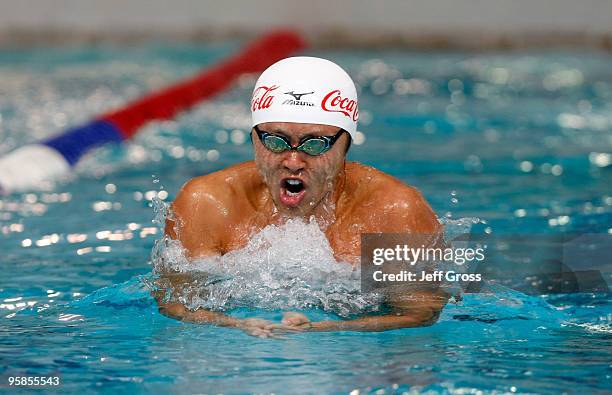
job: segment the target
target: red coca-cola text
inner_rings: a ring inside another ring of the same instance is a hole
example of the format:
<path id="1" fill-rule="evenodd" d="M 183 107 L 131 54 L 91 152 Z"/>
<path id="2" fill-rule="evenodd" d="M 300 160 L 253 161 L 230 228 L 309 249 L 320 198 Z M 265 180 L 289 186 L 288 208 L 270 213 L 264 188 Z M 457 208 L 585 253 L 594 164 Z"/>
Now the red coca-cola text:
<path id="1" fill-rule="evenodd" d="M 253 94 L 252 101 L 252 111 L 265 109 L 269 108 L 272 103 L 274 96 L 269 93 L 276 89 L 280 86 L 274 85 L 269 87 L 265 86 L 260 86 L 256 88 Z"/>
<path id="2" fill-rule="evenodd" d="M 342 97 L 340 90 L 333 90 L 326 95 L 321 102 L 321 106 L 324 111 L 333 112 L 339 112 L 350 118 L 354 121 L 357 121 L 358 117 L 358 105 L 357 101 L 348 98 Z"/>

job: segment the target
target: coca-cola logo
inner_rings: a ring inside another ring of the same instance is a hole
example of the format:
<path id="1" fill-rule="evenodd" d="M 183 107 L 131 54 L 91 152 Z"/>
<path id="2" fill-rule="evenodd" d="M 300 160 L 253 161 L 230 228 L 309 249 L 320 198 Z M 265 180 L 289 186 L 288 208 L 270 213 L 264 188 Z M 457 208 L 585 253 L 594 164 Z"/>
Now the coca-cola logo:
<path id="1" fill-rule="evenodd" d="M 274 96 L 269 93 L 275 90 L 280 86 L 274 85 L 268 87 L 266 86 L 260 86 L 256 88 L 253 94 L 252 101 L 252 111 L 260 110 L 269 108 L 271 106 Z"/>
<path id="2" fill-rule="evenodd" d="M 321 106 L 324 111 L 333 112 L 339 112 L 350 118 L 356 122 L 358 119 L 358 105 L 357 101 L 342 96 L 340 90 L 333 90 L 326 95 L 321 102 Z"/>

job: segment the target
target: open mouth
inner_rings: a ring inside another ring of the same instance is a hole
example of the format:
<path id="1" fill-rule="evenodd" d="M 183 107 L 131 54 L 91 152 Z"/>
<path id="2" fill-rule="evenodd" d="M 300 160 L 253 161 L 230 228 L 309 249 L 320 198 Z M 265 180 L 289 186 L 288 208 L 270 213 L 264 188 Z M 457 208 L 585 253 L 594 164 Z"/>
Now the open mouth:
<path id="1" fill-rule="evenodd" d="M 304 183 L 301 179 L 293 178 L 286 178 L 281 181 L 280 196 L 281 203 L 285 205 L 290 207 L 294 207 L 298 205 L 304 197 L 306 187 Z"/>

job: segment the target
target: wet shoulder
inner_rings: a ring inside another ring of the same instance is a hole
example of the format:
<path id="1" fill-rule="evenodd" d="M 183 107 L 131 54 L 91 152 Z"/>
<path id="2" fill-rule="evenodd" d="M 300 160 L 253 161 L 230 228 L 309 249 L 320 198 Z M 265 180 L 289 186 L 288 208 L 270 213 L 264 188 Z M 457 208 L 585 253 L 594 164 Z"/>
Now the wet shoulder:
<path id="1" fill-rule="evenodd" d="M 408 230 L 431 231 L 438 228 L 438 222 L 435 214 L 421 193 L 415 188 L 404 183 L 398 179 L 375 168 L 353 162 L 347 165 L 347 174 L 348 180 L 352 187 L 351 193 L 355 203 L 352 211 L 357 216 L 367 218 L 375 217 L 381 220 L 381 229 L 375 231 L 403 231 Z"/>
<path id="2" fill-rule="evenodd" d="M 215 172 L 196 177 L 188 181 L 181 189 L 181 193 L 195 194 L 210 193 L 221 196 L 238 192 L 244 188 L 247 183 L 257 175 L 257 170 L 254 162 L 250 161 L 231 166 Z"/>
<path id="3" fill-rule="evenodd" d="M 244 195 L 258 174 L 253 161 L 239 164 L 205 175 L 193 178 L 183 185 L 174 203 L 175 209 L 182 211 L 208 211 L 212 209 L 221 210 L 229 210 L 234 203 L 240 200 L 241 195 Z"/>
<path id="4" fill-rule="evenodd" d="M 346 168 L 348 181 L 352 188 L 352 195 L 364 200 L 389 201 L 399 201 L 412 200 L 420 196 L 420 192 L 415 188 L 406 184 L 398 179 L 373 167 L 354 162 L 348 162 Z"/>

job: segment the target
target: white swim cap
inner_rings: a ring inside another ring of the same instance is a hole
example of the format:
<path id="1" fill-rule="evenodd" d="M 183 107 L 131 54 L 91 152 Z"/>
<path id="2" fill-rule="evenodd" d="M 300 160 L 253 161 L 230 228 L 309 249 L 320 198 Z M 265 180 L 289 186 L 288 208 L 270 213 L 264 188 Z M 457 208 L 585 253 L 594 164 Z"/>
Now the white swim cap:
<path id="1" fill-rule="evenodd" d="M 254 89 L 251 103 L 252 121 L 252 126 L 267 122 L 288 122 L 322 124 L 340 127 L 349 132 L 352 138 L 355 138 L 358 116 L 358 100 L 355 86 L 349 75 L 338 65 L 328 60 L 314 57 L 290 57 L 277 62 L 265 70 L 258 79 Z"/>

